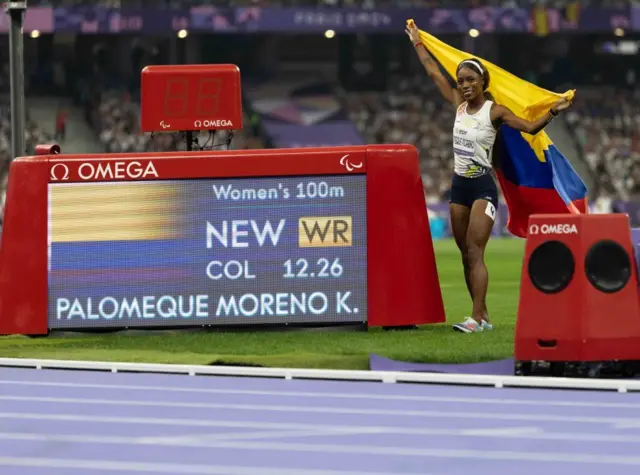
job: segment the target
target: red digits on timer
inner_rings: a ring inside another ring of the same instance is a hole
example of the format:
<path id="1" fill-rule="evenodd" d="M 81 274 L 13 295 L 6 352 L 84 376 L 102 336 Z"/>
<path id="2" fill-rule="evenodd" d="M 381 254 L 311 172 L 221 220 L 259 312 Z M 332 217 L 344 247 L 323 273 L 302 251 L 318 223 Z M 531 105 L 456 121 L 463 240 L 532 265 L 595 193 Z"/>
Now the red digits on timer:
<path id="1" fill-rule="evenodd" d="M 198 91 L 195 100 L 195 104 L 191 105 L 191 110 L 195 110 L 195 115 L 199 117 L 208 118 L 218 113 L 219 107 L 222 82 L 222 78 L 203 78 L 198 81 Z M 189 90 L 190 82 L 186 79 L 180 79 L 172 78 L 167 80 L 166 85 L 164 112 L 166 117 L 180 117 L 186 114 L 189 103 Z"/>
<path id="2" fill-rule="evenodd" d="M 165 104 L 164 110 L 167 117 L 175 117 L 184 115 L 186 111 L 188 100 L 188 81 L 185 79 L 168 79 L 166 83 Z"/>
<path id="3" fill-rule="evenodd" d="M 218 78 L 216 79 L 210 78 L 212 79 L 201 79 L 199 83 L 197 103 L 196 114 L 200 116 L 209 116 L 217 114 L 219 109 L 219 97 L 221 89 L 222 80 Z"/>

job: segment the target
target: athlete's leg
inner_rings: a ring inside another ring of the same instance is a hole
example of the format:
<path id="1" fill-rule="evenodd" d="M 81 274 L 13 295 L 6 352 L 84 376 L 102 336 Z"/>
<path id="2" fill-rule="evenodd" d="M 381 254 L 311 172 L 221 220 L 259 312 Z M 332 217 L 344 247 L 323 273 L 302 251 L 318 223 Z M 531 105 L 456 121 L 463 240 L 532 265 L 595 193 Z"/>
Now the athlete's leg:
<path id="1" fill-rule="evenodd" d="M 452 231 L 456 244 L 460 251 L 462 260 L 465 282 L 470 296 L 473 300 L 473 295 L 471 290 L 470 269 L 468 260 L 467 239 L 471 210 L 469 207 L 455 203 L 450 203 L 450 212 Z"/>
<path id="2" fill-rule="evenodd" d="M 487 200 L 479 199 L 474 202 L 471 209 L 468 230 L 466 238 L 467 255 L 471 285 L 471 290 L 473 305 L 472 317 L 476 322 L 481 323 L 483 319 L 489 323 L 489 319 L 486 304 L 486 297 L 488 285 L 488 273 L 484 259 L 485 249 L 490 237 L 496 214 L 495 206 Z"/>

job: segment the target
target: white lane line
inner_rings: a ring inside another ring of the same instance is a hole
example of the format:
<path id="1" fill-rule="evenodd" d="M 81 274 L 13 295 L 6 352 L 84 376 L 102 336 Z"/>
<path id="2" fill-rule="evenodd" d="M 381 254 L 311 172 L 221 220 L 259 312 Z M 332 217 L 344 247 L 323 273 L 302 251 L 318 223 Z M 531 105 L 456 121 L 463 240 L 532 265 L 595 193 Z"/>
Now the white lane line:
<path id="1" fill-rule="evenodd" d="M 516 427 L 461 428 L 456 429 L 366 425 L 341 425 L 232 421 L 193 419 L 182 419 L 73 415 L 69 414 L 9 413 L 0 413 L 0 419 L 6 419 L 71 422 L 78 422 L 92 424 L 92 428 L 96 431 L 95 424 L 104 423 L 128 425 L 156 425 L 160 426 L 247 429 L 267 431 L 301 431 L 312 432 L 331 431 L 333 436 L 377 434 L 381 435 L 390 434 L 421 436 L 476 437 L 501 439 L 505 438 L 541 440 L 597 442 L 611 442 L 636 444 L 640 443 L 640 436 L 623 434 L 591 433 L 582 431 L 578 433 L 556 432 L 548 432 L 543 428 L 534 426 Z M 220 439 L 226 439 L 225 434 L 220 434 Z"/>
<path id="2" fill-rule="evenodd" d="M 216 409 L 230 411 L 236 410 L 245 411 L 317 414 L 338 414 L 361 415 L 407 417 L 418 417 L 456 419 L 477 419 L 546 422 L 561 422 L 611 424 L 635 422 L 640 423 L 640 419 L 628 418 L 572 416 L 566 416 L 546 414 L 531 414 L 492 412 L 471 412 L 380 409 L 350 408 L 334 407 L 252 404 L 222 404 L 168 401 L 144 401 L 105 399 L 94 399 L 26 396 L 0 396 L 0 400 L 8 401 L 33 402 L 60 404 L 89 405 L 129 407 L 152 407 L 198 409 Z"/>
<path id="3" fill-rule="evenodd" d="M 631 421 L 622 422 L 614 424 L 613 423 L 613 428 L 616 429 L 639 429 L 640 427 L 640 421 L 636 420 L 629 420 Z"/>
<path id="4" fill-rule="evenodd" d="M 93 460 L 17 457 L 0 457 L 0 466 L 11 466 L 16 467 L 81 469 L 88 470 L 124 472 L 158 473 L 205 475 L 397 475 L 397 473 L 381 472 L 370 472 L 334 470 L 320 470 L 296 468 L 297 469 L 208 465 L 172 464 L 133 462 L 117 462 L 106 460 Z M 421 472 L 420 475 L 429 475 Z"/>
<path id="5" fill-rule="evenodd" d="M 182 441 L 199 441 L 204 440 L 209 441 L 224 440 L 222 441 L 241 440 L 277 439 L 292 438 L 329 436 L 356 435 L 381 434 L 379 430 L 364 428 L 349 430 L 334 430 L 327 428 L 328 429 L 308 430 L 292 430 L 270 431 L 244 432 L 232 433 L 200 434 L 188 434 L 176 436 L 167 436 L 139 437 L 138 440 L 148 443 L 170 443 L 175 440 Z"/>
<path id="6" fill-rule="evenodd" d="M 124 391 L 128 390 L 185 393 L 218 394 L 307 398 L 344 399 L 356 399 L 402 401 L 484 404 L 507 405 L 520 405 L 571 407 L 612 408 L 629 409 L 640 409 L 640 403 L 607 402 L 587 401 L 534 400 L 510 398 L 486 398 L 431 396 L 422 396 L 383 394 L 352 393 L 285 391 L 224 389 L 206 388 L 192 388 L 144 385 L 107 384 L 28 381 L 0 380 L 0 388 L 4 385 L 79 388 Z"/>
<path id="7" fill-rule="evenodd" d="M 429 458 L 461 458 L 477 460 L 514 461 L 523 462 L 557 462 L 582 464 L 625 465 L 640 466 L 640 457 L 582 453 L 516 451 L 453 449 L 442 448 L 430 449 L 426 447 L 391 447 L 387 445 L 317 444 L 237 441 L 236 442 L 216 441 L 174 440 L 161 443 L 156 442 L 148 443 L 134 437 L 43 434 L 15 433 L 0 433 L 0 439 L 15 441 L 25 441 L 50 443 L 102 444 L 131 446 L 138 445 L 150 445 L 167 448 L 167 447 L 221 449 L 236 449 L 248 453 L 246 457 L 251 457 L 250 452 L 258 450 L 272 452 L 303 452 L 310 453 L 408 457 Z"/>
<path id="8" fill-rule="evenodd" d="M 548 437 L 543 428 L 537 427 L 502 427 L 500 428 L 472 429 L 460 430 L 460 435 L 469 436 L 503 438 L 531 438 L 529 436 L 536 436 L 532 438 L 548 440 L 553 437 Z M 576 440 L 575 436 L 581 434 L 562 434 L 562 440 L 568 441 L 572 440 Z M 560 435 L 561 434 L 553 433 L 547 435 L 552 436 Z M 618 439 L 625 440 L 624 436 L 617 436 Z M 594 435 L 598 436 L 598 434 L 589 434 Z M 553 438 L 554 441 L 559 439 Z"/>

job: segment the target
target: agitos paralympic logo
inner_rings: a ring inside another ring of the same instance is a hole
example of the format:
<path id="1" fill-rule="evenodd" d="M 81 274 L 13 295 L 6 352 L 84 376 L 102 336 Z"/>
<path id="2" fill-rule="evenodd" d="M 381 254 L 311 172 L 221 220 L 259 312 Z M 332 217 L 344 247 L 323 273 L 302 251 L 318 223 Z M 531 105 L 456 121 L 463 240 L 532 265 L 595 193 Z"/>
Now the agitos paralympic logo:
<path id="1" fill-rule="evenodd" d="M 356 164 L 350 161 L 349 158 L 349 154 L 345 154 L 340 160 L 340 164 L 343 166 L 350 172 L 356 169 L 359 169 L 363 167 L 363 163 L 361 160 L 360 162 Z"/>
<path id="2" fill-rule="evenodd" d="M 74 180 L 86 181 L 103 180 L 110 180 L 143 179 L 151 177 L 158 179 L 159 175 L 152 161 L 111 161 L 107 162 L 80 162 L 56 163 L 51 166 L 50 171 L 50 181 L 54 182 Z"/>

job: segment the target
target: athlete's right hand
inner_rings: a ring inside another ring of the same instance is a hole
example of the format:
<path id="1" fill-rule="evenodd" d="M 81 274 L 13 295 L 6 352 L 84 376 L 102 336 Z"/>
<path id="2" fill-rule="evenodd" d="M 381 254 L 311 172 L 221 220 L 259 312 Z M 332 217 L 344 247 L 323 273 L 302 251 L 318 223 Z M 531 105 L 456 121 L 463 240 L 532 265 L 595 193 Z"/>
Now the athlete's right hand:
<path id="1" fill-rule="evenodd" d="M 405 32 L 409 37 L 411 41 L 414 45 L 421 42 L 419 31 L 419 30 L 415 23 L 412 20 L 407 22 L 407 25 L 405 29 Z"/>

